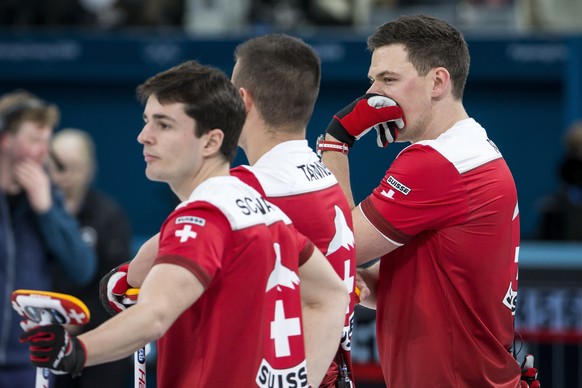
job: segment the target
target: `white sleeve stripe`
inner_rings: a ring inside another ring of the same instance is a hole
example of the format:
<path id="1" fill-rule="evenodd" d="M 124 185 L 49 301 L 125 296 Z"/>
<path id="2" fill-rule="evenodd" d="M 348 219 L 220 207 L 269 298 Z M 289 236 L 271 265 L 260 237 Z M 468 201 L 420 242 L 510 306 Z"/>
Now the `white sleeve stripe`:
<path id="1" fill-rule="evenodd" d="M 383 237 L 388 241 L 393 244 L 399 247 L 405 245 L 402 243 L 400 243 L 393 240 L 386 236 L 378 229 L 374 226 L 366 216 L 364 212 L 362 211 L 361 206 L 361 202 L 358 206 L 358 208 L 360 212 L 369 224 Z"/>

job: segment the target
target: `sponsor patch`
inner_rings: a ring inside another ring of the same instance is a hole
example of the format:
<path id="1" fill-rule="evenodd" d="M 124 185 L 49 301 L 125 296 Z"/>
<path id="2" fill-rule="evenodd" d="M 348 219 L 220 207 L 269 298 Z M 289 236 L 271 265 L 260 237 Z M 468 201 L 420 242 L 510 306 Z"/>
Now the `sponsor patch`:
<path id="1" fill-rule="evenodd" d="M 288 388 L 309 387 L 306 370 L 306 362 L 304 361 L 293 367 L 285 369 L 277 369 L 272 367 L 266 359 L 263 359 L 259 368 L 255 381 L 258 386 L 262 388 L 271 388 L 275 387 L 280 388 Z"/>
<path id="2" fill-rule="evenodd" d="M 411 189 L 401 183 L 392 176 L 389 176 L 386 181 L 391 187 L 405 195 L 407 195 L 410 193 Z"/>
<path id="3" fill-rule="evenodd" d="M 196 225 L 203 226 L 205 225 L 205 219 L 193 216 L 180 216 L 182 217 L 178 217 L 175 221 L 175 224 L 191 223 Z"/>

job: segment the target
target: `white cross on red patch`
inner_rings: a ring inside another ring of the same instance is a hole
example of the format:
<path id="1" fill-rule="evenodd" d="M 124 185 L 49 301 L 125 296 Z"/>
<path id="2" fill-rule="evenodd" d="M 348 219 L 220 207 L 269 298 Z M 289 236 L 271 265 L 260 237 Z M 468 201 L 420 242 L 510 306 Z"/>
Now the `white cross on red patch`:
<path id="1" fill-rule="evenodd" d="M 87 321 L 86 320 L 86 316 L 84 312 L 77 313 L 76 309 L 71 308 L 70 310 L 69 308 L 69 314 L 68 314 L 72 324 L 82 324 Z M 72 322 L 72 320 L 74 320 L 77 322 Z"/>
<path id="2" fill-rule="evenodd" d="M 185 225 L 183 229 L 175 231 L 175 236 L 180 237 L 180 243 L 184 243 L 185 242 L 190 238 L 196 238 L 197 234 L 195 231 L 192 231 L 192 226 L 188 224 L 186 225 Z"/>
<path id="3" fill-rule="evenodd" d="M 275 319 L 270 323 L 271 333 L 271 339 L 274 339 L 275 343 L 275 351 L 276 357 L 282 357 L 291 355 L 290 348 L 289 337 L 296 336 L 301 334 L 301 324 L 299 318 L 286 318 L 283 302 L 282 300 L 277 300 L 275 308 Z"/>

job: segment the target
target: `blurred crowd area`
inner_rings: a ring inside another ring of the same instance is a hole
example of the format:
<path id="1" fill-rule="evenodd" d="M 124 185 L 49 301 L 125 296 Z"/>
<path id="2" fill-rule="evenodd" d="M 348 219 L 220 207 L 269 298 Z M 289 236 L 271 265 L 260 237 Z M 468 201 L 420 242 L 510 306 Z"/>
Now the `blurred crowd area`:
<path id="1" fill-rule="evenodd" d="M 446 20 L 462 29 L 488 32 L 545 32 L 576 33 L 582 31 L 582 1 L 578 0 L 1 0 L 0 5 L 0 26 L 5 28 L 64 27 L 111 29 L 149 27 L 182 29 L 189 32 L 204 34 L 219 34 L 243 32 L 250 29 L 277 30 L 295 30 L 303 28 L 335 27 L 372 28 L 388 20 L 404 14 L 426 13 Z"/>

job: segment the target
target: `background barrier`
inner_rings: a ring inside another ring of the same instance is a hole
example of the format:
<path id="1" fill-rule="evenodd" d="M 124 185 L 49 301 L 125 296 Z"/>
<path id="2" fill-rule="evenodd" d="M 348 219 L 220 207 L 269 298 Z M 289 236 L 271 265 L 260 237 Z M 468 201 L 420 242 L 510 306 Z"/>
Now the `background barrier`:
<path id="1" fill-rule="evenodd" d="M 99 168 L 97 185 L 117 197 L 128 211 L 138 236 L 155 233 L 170 210 L 174 207 L 176 200 L 165 184 L 151 183 L 145 177 L 141 148 L 135 140 L 142 126 L 142 108 L 134 96 L 135 87 L 151 75 L 187 59 L 194 59 L 217 66 L 230 74 L 233 63 L 233 49 L 248 36 L 219 39 L 197 39 L 182 33 L 111 32 L 71 33 L 48 31 L 37 33 L 2 31 L 0 35 L 0 93 L 25 88 L 59 105 L 63 114 L 61 127 L 79 127 L 93 134 L 97 145 Z M 536 227 L 538 198 L 555 190 L 557 183 L 557 166 L 562 153 L 561 136 L 567 125 L 582 115 L 581 36 L 522 37 L 518 36 L 499 37 L 466 35 L 473 60 L 464 97 L 466 108 L 487 130 L 504 155 L 514 175 L 519 193 L 523 236 L 533 236 Z M 322 59 L 322 76 L 321 93 L 307 134 L 310 144 L 324 131 L 333 114 L 364 92 L 369 84 L 367 73 L 370 57 L 365 45 L 366 35 L 324 32 L 302 37 L 315 47 Z M 404 145 L 396 143 L 385 150 L 378 149 L 371 135 L 359 141 L 351 154 L 355 198 L 359 201 L 376 186 L 391 161 Z M 247 162 L 240 151 L 235 164 Z"/>
<path id="2" fill-rule="evenodd" d="M 155 232 L 178 201 L 165 184 L 153 183 L 145 179 L 142 152 L 136 138 L 142 126 L 142 108 L 134 97 L 135 87 L 153 74 L 190 58 L 219 67 L 229 74 L 232 68 L 234 47 L 249 36 L 241 36 L 219 39 L 198 39 L 181 33 L 111 32 L 76 33 L 48 31 L 42 33 L 2 31 L 0 35 L 0 94 L 22 87 L 49 101 L 57 103 L 62 111 L 61 127 L 78 127 L 89 131 L 96 141 L 99 170 L 96 185 L 119 200 L 129 214 L 134 227 L 136 245 Z M 582 117 L 582 36 L 482 36 L 466 35 L 472 57 L 472 63 L 464 99 L 468 113 L 483 125 L 504 155 L 513 173 L 518 189 L 523 240 L 534 236 L 537 220 L 537 201 L 557 188 L 557 168 L 562 152 L 561 135 L 570 123 Z M 535 353 L 543 386 L 556 388 L 582 385 L 582 246 L 577 244 L 550 244 L 525 241 L 522 246 L 517 331 L 522 334 L 525 350 Z M 308 131 L 308 139 L 313 147 L 317 136 L 324 131 L 333 114 L 364 92 L 369 84 L 367 77 L 369 58 L 365 45 L 366 35 L 319 32 L 302 37 L 318 51 L 322 61 L 322 80 L 320 96 Z M 390 162 L 402 148 L 403 144 L 395 144 L 384 150 L 377 148 L 374 137 L 370 136 L 359 141 L 351 154 L 353 191 L 356 201 L 360 201 L 378 184 Z M 354 360 L 358 363 L 357 376 L 365 388 L 366 376 L 371 387 L 381 381 L 375 352 L 373 312 L 358 310 L 354 341 Z M 246 163 L 240 151 L 234 164 Z"/>

